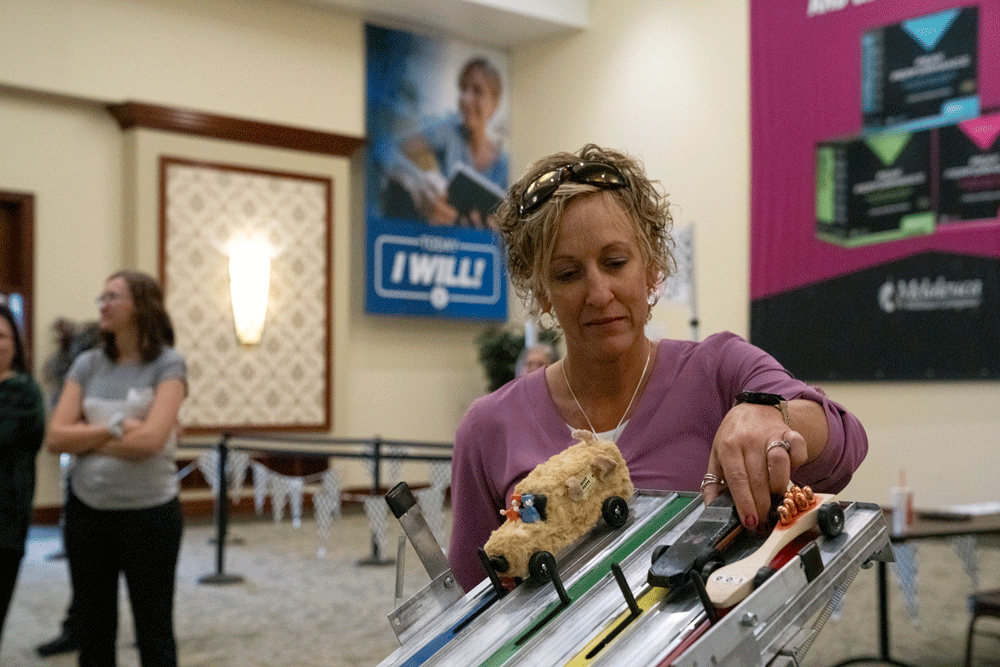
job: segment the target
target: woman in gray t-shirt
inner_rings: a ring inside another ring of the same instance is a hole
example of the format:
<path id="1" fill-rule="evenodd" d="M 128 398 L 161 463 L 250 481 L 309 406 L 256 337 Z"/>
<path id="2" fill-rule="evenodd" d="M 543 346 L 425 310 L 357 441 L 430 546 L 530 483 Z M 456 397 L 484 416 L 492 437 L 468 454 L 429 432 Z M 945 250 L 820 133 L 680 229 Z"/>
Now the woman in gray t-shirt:
<path id="1" fill-rule="evenodd" d="M 46 446 L 51 452 L 75 454 L 69 477 L 69 491 L 65 514 L 65 544 L 73 587 L 74 616 L 79 618 L 80 667 L 115 665 L 119 573 L 124 573 L 135 623 L 136 641 L 143 667 L 177 666 L 176 643 L 173 630 L 173 605 L 176 571 L 182 528 L 174 455 L 179 408 L 186 394 L 186 371 L 183 357 L 172 348 L 174 339 L 171 321 L 164 307 L 162 288 L 150 275 L 123 270 L 110 276 L 98 301 L 103 346 L 84 352 L 73 362 L 47 430 Z"/>

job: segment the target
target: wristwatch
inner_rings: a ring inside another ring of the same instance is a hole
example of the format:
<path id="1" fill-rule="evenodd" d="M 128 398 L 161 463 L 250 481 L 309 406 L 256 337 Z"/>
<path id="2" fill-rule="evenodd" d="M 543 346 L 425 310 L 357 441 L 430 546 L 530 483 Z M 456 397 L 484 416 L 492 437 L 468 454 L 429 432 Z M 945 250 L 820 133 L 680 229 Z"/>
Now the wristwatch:
<path id="1" fill-rule="evenodd" d="M 734 403 L 734 406 L 742 403 L 746 403 L 773 406 L 779 410 L 786 425 L 790 425 L 790 421 L 787 401 L 780 395 L 768 393 L 747 391 L 743 391 L 737 397 Z"/>

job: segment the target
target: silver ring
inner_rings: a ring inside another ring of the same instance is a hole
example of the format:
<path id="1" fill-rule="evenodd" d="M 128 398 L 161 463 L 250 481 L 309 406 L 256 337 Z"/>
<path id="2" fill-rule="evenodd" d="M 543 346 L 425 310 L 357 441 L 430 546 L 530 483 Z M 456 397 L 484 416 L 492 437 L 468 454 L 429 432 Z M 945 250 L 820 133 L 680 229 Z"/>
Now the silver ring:
<path id="1" fill-rule="evenodd" d="M 707 484 L 714 483 L 722 485 L 726 485 L 725 480 L 716 475 L 712 473 L 708 473 L 703 476 L 701 483 L 701 492 L 704 492 L 704 489 Z"/>
<path id="2" fill-rule="evenodd" d="M 776 447 L 780 447 L 790 454 L 790 445 L 787 441 L 779 440 L 770 443 L 765 450 L 765 455 L 772 449 Z"/>

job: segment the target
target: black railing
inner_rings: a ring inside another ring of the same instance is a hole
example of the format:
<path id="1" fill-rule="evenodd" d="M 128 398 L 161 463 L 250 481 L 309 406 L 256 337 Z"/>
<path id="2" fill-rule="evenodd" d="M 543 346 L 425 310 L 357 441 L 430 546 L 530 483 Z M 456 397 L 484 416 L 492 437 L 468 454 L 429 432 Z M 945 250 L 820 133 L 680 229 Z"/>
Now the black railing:
<path id="1" fill-rule="evenodd" d="M 214 503 L 214 515 L 216 526 L 216 555 L 215 572 L 201 577 L 200 582 L 221 584 L 242 582 L 242 576 L 225 572 L 225 547 L 229 525 L 228 479 L 227 461 L 230 450 L 250 451 L 265 454 L 284 454 L 328 458 L 367 459 L 372 461 L 372 476 L 371 495 L 381 496 L 381 467 L 385 460 L 424 462 L 451 462 L 451 455 L 396 453 L 384 453 L 384 447 L 430 450 L 452 450 L 452 444 L 389 440 L 376 437 L 369 439 L 289 435 L 254 432 L 230 432 L 222 435 L 216 446 L 218 453 L 218 475 Z M 392 564 L 392 560 L 383 558 L 377 535 L 372 530 L 371 556 L 358 562 L 368 565 Z M 181 444 L 180 446 L 204 449 L 205 445 Z M 364 446 L 368 451 L 347 448 Z M 268 443 L 281 445 L 267 447 Z"/>

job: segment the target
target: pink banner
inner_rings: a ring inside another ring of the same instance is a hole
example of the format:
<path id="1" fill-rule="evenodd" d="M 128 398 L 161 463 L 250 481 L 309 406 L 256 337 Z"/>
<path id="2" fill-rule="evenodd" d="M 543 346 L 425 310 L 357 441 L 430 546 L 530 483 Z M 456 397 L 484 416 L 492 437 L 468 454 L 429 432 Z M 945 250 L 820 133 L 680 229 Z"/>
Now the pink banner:
<path id="1" fill-rule="evenodd" d="M 975 115 L 1000 110 L 1000 2 L 982 0 L 978 5 L 957 4 L 954 0 L 751 0 L 751 297 L 754 301 L 928 251 L 1000 258 L 1000 220 L 995 216 L 944 224 L 937 214 L 941 170 L 928 183 L 916 186 L 913 205 L 929 209 L 921 215 L 912 215 L 890 230 L 849 229 L 859 222 L 856 214 L 848 222 L 842 241 L 835 234 L 823 234 L 817 219 L 828 215 L 832 220 L 843 207 L 832 188 L 828 198 L 818 191 L 817 178 L 822 180 L 823 159 L 836 160 L 852 151 L 850 140 L 866 148 L 873 131 L 915 120 L 887 106 L 899 87 L 911 86 L 905 92 L 912 107 L 940 93 L 942 114 L 957 109 L 967 117 L 936 122 L 933 119 L 926 126 L 947 125 L 968 119 L 969 104 L 976 104 Z M 877 68 L 901 53 L 900 39 L 927 50 L 913 59 L 913 66 L 880 73 Z M 953 35 L 973 24 L 973 53 L 932 47 L 951 39 L 964 45 L 968 35 Z M 935 168 L 940 158 L 936 135 L 927 142 Z M 920 75 L 923 81 L 939 82 L 923 91 L 908 76 Z M 882 159 L 902 151 L 903 143 L 883 149 Z M 889 176 L 899 178 L 902 187 L 913 187 L 901 170 Z M 854 192 L 866 192 L 864 184 L 851 183 Z M 953 97 L 941 91 L 954 83 Z M 825 153 L 817 147 L 830 141 L 829 152 Z M 830 177 L 844 175 L 830 166 Z"/>

